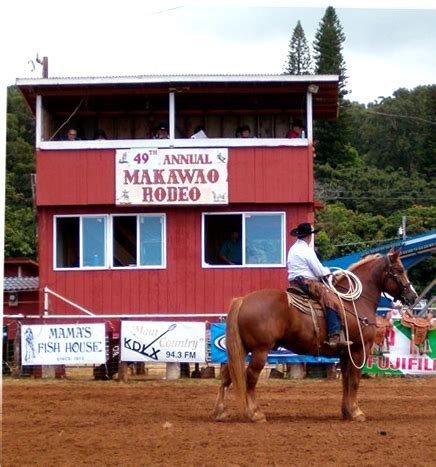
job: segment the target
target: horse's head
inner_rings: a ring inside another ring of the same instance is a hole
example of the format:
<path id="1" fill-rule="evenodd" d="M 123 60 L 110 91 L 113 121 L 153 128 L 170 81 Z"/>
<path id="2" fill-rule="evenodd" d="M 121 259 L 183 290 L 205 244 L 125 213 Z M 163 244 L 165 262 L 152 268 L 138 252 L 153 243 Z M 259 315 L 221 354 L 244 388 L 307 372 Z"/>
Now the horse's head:
<path id="1" fill-rule="evenodd" d="M 385 257 L 385 263 L 384 276 L 382 286 L 383 291 L 389 294 L 397 300 L 400 300 L 403 304 L 410 305 L 414 304 L 418 296 L 408 278 L 407 272 L 400 259 L 400 250 L 389 252 Z"/>

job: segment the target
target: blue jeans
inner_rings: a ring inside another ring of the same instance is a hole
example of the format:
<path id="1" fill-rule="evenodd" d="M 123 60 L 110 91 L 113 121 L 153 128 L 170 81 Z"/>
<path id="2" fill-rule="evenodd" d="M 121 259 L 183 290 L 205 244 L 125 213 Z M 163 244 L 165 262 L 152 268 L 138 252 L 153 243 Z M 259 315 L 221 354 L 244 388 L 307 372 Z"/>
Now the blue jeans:
<path id="1" fill-rule="evenodd" d="M 328 336 L 333 336 L 331 335 L 339 334 L 341 329 L 341 321 L 337 313 L 332 309 L 328 307 L 326 307 L 326 317 Z"/>

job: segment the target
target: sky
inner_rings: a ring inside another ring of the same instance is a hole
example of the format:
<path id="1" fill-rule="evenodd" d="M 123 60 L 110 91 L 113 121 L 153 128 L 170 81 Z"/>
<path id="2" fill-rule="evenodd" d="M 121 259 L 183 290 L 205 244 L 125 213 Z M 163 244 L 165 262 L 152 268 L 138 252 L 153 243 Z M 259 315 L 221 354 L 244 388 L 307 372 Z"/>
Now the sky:
<path id="1" fill-rule="evenodd" d="M 307 40 L 311 45 L 327 6 L 331 5 L 335 8 L 346 37 L 343 47 L 348 76 L 349 99 L 363 103 L 372 102 L 380 96 L 387 97 L 400 87 L 412 88 L 418 85 L 435 84 L 436 69 L 436 0 L 357 1 L 273 1 L 268 2 L 240 1 L 201 2 L 126 0 L 122 2 L 111 0 L 77 0 L 63 4 L 54 0 L 25 1 L 21 0 L 5 0 L 1 5 L 3 54 L 2 79 L 8 85 L 13 84 L 16 78 L 41 77 L 42 67 L 36 63 L 36 55 L 49 57 L 49 77 L 104 76 L 120 76 L 154 74 L 280 74 L 283 70 L 292 33 L 297 21 L 301 21 Z M 395 10 L 386 6 L 397 4 Z M 344 8 L 351 3 L 354 8 Z"/>

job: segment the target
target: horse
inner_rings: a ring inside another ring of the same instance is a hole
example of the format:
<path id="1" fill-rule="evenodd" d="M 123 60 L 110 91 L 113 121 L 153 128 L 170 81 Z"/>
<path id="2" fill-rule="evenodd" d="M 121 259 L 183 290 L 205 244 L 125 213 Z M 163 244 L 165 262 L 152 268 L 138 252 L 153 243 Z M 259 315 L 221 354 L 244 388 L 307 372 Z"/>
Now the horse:
<path id="1" fill-rule="evenodd" d="M 342 302 L 342 321 L 351 342 L 347 348 L 337 351 L 323 347 L 320 343 L 326 339 L 327 335 L 325 317 L 319 317 L 317 327 L 314 317 L 303 313 L 289 302 L 286 291 L 274 289 L 262 289 L 232 300 L 226 322 L 226 342 L 228 361 L 221 369 L 221 382 L 214 410 L 214 420 L 223 422 L 229 418 L 226 402 L 229 387 L 233 382 L 234 390 L 242 415 L 248 420 L 254 422 L 264 422 L 266 418 L 256 403 L 255 389 L 260 373 L 266 364 L 268 353 L 274 348 L 280 346 L 299 354 L 333 356 L 339 355 L 342 378 L 342 419 L 354 421 L 366 421 L 366 416 L 358 405 L 357 394 L 365 359 L 373 345 L 376 329 L 376 311 L 380 296 L 384 292 L 410 306 L 416 301 L 417 294 L 409 280 L 405 269 L 400 260 L 400 249 L 384 255 L 370 255 L 350 266 L 349 271 L 358 277 L 362 285 L 361 295 L 353 302 Z M 335 286 L 336 290 L 347 290 L 347 276 L 338 277 Z M 245 365 L 247 354 L 252 353 L 247 370 Z"/>

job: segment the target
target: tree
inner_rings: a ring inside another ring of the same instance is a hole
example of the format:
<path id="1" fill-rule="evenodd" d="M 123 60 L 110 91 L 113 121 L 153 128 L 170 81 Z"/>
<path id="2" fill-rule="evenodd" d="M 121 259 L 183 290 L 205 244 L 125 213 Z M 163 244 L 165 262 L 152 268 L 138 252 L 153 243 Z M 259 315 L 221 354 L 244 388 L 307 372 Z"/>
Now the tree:
<path id="1" fill-rule="evenodd" d="M 347 112 L 349 103 L 343 99 L 348 92 L 346 88 L 346 67 L 342 52 L 342 47 L 345 37 L 339 20 L 333 7 L 328 7 L 321 21 L 313 44 L 316 74 L 337 74 L 339 78 L 339 118 L 335 121 L 315 122 L 315 134 L 317 162 L 328 163 L 333 167 L 341 166 L 345 164 L 350 165 L 354 164 L 359 157 L 358 153 L 350 146 L 351 130 L 351 123 Z"/>
<path id="2" fill-rule="evenodd" d="M 315 74 L 339 74 L 339 95 L 341 99 L 349 92 L 345 90 L 346 84 L 346 68 L 344 59 L 342 53 L 342 45 L 345 40 L 345 36 L 342 29 L 340 22 L 333 7 L 328 7 L 325 12 L 324 16 L 321 21 L 318 29 L 315 35 L 315 39 L 313 44 L 315 64 Z"/>
<path id="3" fill-rule="evenodd" d="M 15 87 L 8 88 L 7 123 L 6 171 L 5 243 L 5 257 L 12 257 L 24 256 L 36 258 L 36 245 L 35 218 L 31 185 L 31 174 L 35 171 L 34 156 L 34 147 L 35 131 L 34 120 L 21 95 Z"/>
<path id="4" fill-rule="evenodd" d="M 310 74 L 311 72 L 311 63 L 310 50 L 300 21 L 298 21 L 296 27 L 294 28 L 292 37 L 289 44 L 288 59 L 284 69 L 284 73 L 293 75 Z"/>
<path id="5" fill-rule="evenodd" d="M 436 114 L 436 84 L 427 86 L 419 86 L 411 90 L 399 89 L 394 92 L 392 97 L 382 97 L 378 102 L 370 103 L 367 108 L 354 104 L 350 105 L 349 110 L 352 120 L 352 127 L 356 129 L 353 133 L 352 142 L 363 158 L 370 164 L 380 168 L 393 167 L 400 167 L 409 174 L 418 173 L 427 178 L 435 177 L 436 171 L 436 134 L 435 130 Z"/>

